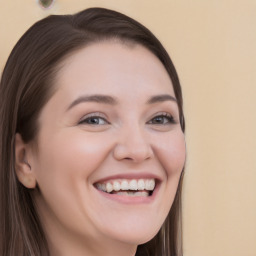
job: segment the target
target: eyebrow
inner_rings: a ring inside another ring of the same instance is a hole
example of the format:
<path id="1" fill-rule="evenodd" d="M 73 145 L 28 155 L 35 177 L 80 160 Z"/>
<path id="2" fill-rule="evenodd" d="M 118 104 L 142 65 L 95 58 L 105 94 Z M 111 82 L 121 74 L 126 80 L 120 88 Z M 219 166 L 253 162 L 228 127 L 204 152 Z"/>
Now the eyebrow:
<path id="1" fill-rule="evenodd" d="M 100 95 L 96 94 L 94 95 L 85 95 L 78 98 L 71 103 L 67 109 L 68 110 L 77 105 L 84 102 L 95 102 L 104 104 L 115 105 L 117 104 L 117 100 L 114 98 L 110 96 L 106 95 Z"/>
<path id="2" fill-rule="evenodd" d="M 71 103 L 67 109 L 67 111 L 77 105 L 81 103 L 88 102 L 93 102 L 111 105 L 117 105 L 118 103 L 117 99 L 114 98 L 114 97 L 107 95 L 96 94 L 94 95 L 84 95 L 78 98 Z M 161 95 L 157 95 L 150 97 L 148 101 L 145 103 L 149 104 L 152 104 L 160 102 L 169 101 L 177 102 L 176 98 L 168 94 L 165 94 Z"/>
<path id="3" fill-rule="evenodd" d="M 168 94 L 162 94 L 164 95 L 160 95 L 152 96 L 147 102 L 147 104 L 152 104 L 160 102 L 169 101 L 177 102 L 176 98 Z"/>

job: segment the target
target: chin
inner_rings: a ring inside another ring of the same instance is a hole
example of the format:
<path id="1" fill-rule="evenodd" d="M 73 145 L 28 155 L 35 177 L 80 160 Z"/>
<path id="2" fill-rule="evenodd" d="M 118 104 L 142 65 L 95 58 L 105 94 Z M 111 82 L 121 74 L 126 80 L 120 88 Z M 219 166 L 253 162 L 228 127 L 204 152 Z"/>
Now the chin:
<path id="1" fill-rule="evenodd" d="M 141 225 L 132 225 L 128 226 L 125 228 L 120 228 L 120 226 L 114 229 L 108 231 L 103 233 L 113 240 L 117 240 L 124 243 L 136 245 L 143 244 L 149 241 L 154 238 L 157 234 L 161 227 L 153 225 L 151 225 L 146 227 Z"/>

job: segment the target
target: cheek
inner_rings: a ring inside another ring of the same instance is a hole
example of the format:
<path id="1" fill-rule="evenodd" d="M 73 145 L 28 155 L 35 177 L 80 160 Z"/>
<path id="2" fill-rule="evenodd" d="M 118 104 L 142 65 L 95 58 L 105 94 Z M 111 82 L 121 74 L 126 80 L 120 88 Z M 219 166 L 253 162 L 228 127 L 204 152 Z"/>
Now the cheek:
<path id="1" fill-rule="evenodd" d="M 160 143 L 158 143 L 156 151 L 158 160 L 161 164 L 166 176 L 166 180 L 163 185 L 164 194 L 166 195 L 162 200 L 162 205 L 165 205 L 162 209 L 163 216 L 167 215 L 171 207 L 176 194 L 177 189 L 179 182 L 181 173 L 183 169 L 185 163 L 186 151 L 184 136 L 183 131 L 173 133 Z"/>
<path id="2" fill-rule="evenodd" d="M 160 141 L 155 146 L 155 152 L 167 176 L 167 178 L 171 177 L 178 176 L 180 175 L 185 163 L 186 151 L 184 135 L 181 130 L 178 130 L 171 133 Z"/>
<path id="3" fill-rule="evenodd" d="M 61 179 L 66 175 L 70 176 L 74 178 L 81 175 L 85 178 L 91 174 L 98 166 L 104 159 L 108 153 L 108 149 L 106 145 L 101 142 L 105 140 L 103 140 L 98 136 L 87 136 L 82 132 L 78 132 L 74 133 L 73 132 L 61 133 L 57 135 L 51 140 L 48 139 L 49 143 L 45 144 L 46 143 L 42 144 L 41 157 L 41 161 L 42 165 L 47 166 L 47 170 L 49 170 Z"/>
<path id="4" fill-rule="evenodd" d="M 39 149 L 40 153 L 36 168 L 36 176 L 38 184 L 46 200 L 59 200 L 60 203 L 64 204 L 68 203 L 73 204 L 86 194 L 84 190 L 90 187 L 89 180 L 94 171 L 97 170 L 108 155 L 109 150 L 106 144 L 103 144 L 100 136 L 88 136 L 83 132 L 71 132 L 61 132 L 52 137 L 42 141 Z"/>

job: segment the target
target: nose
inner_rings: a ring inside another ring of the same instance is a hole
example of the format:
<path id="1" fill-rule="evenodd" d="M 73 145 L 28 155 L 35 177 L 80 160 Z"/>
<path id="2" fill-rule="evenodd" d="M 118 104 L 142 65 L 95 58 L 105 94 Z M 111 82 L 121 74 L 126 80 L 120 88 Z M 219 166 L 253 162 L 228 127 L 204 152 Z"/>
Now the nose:
<path id="1" fill-rule="evenodd" d="M 117 142 L 115 145 L 113 152 L 114 158 L 119 161 L 124 160 L 128 160 L 135 163 L 143 162 L 144 161 L 152 158 L 154 154 L 153 151 L 151 144 L 149 143 L 149 139 L 147 135 L 146 137 L 146 132 L 139 128 L 140 127 L 134 128 L 134 127 L 131 129 L 127 129 L 119 134 L 117 137 Z"/>

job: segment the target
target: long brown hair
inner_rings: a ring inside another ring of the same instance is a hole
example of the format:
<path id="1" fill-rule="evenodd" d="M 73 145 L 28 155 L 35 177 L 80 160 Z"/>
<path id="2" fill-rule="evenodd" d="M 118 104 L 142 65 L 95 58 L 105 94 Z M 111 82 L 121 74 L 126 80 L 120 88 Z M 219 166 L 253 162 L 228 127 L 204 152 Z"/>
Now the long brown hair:
<path id="1" fill-rule="evenodd" d="M 87 45 L 97 41 L 116 39 L 124 43 L 131 43 L 143 45 L 159 58 L 168 72 L 172 82 L 179 110 L 181 128 L 184 133 L 185 127 L 182 104 L 182 93 L 178 77 L 174 66 L 167 52 L 157 38 L 146 28 L 136 21 L 118 12 L 102 8 L 91 8 L 73 15 L 52 15 L 34 24 L 22 37 L 11 52 L 3 72 L 0 87 L 0 216 L 0 256 L 48 256 L 49 252 L 46 240 L 30 190 L 24 187 L 18 180 L 15 173 L 15 156 L 14 152 L 15 142 L 15 134 L 20 133 L 25 143 L 36 139 L 39 128 L 37 121 L 41 110 L 54 92 L 54 79 L 59 65 L 63 59 L 77 50 Z M 183 175 L 183 170 L 172 207 L 162 227 L 156 236 L 150 241 L 138 247 L 136 256 L 175 256 L 182 255 L 181 216 L 181 195 Z"/>

